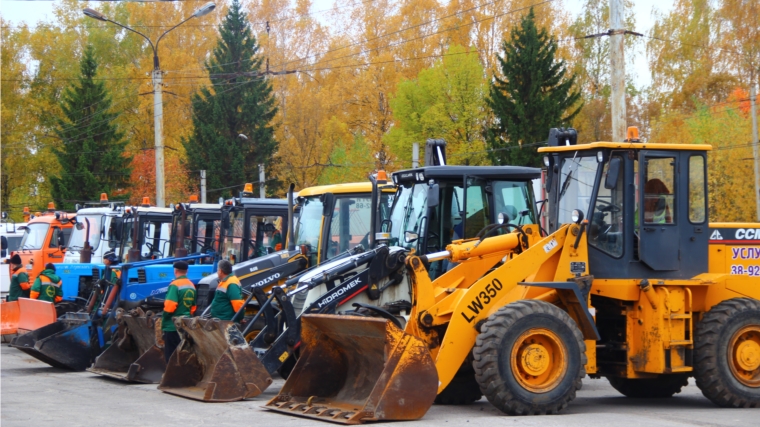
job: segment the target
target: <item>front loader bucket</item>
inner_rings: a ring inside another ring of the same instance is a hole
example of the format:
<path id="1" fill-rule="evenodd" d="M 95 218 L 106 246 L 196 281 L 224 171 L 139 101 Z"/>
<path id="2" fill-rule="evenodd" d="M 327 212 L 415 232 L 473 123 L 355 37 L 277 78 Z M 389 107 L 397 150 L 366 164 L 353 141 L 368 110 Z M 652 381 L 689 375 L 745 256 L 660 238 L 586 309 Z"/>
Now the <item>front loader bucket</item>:
<path id="1" fill-rule="evenodd" d="M 98 353 L 100 349 L 99 341 L 92 333 L 94 326 L 87 313 L 66 313 L 55 322 L 13 339 L 10 345 L 54 367 L 78 371 L 84 371 L 92 362 L 94 355 Z"/>
<path id="2" fill-rule="evenodd" d="M 368 421 L 391 420 L 413 420 L 421 418 L 432 405 L 437 394 L 438 380 L 436 368 L 425 343 L 416 337 L 405 333 L 391 322 L 380 318 L 328 315 L 303 315 L 301 319 L 301 354 L 279 395 L 267 403 L 266 407 L 283 413 L 348 424 L 357 424 Z"/>
<path id="3" fill-rule="evenodd" d="M 273 381 L 271 377 L 243 336 L 235 323 L 216 319 L 183 318 L 174 320 L 182 340 L 170 359 L 160 384 L 158 388 L 164 392 L 192 399 L 210 402 L 223 402 L 236 401 L 254 397 L 262 393 Z"/>
<path id="4" fill-rule="evenodd" d="M 149 312 L 146 316 L 140 309 L 132 314 L 122 314 L 118 320 L 118 327 L 116 338 L 108 349 L 95 359 L 95 363 L 88 371 L 124 381 L 144 383 L 159 383 L 166 368 L 163 349 L 157 345 L 155 328 L 157 316 Z"/>

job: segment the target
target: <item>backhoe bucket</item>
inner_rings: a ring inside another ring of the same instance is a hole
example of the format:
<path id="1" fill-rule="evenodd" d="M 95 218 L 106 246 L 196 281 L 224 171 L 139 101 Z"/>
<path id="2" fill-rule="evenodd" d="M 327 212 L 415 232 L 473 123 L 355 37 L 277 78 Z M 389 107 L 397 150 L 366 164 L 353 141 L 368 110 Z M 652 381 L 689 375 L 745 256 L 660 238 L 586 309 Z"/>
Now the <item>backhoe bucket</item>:
<path id="1" fill-rule="evenodd" d="M 235 323 L 216 319 L 183 318 L 174 320 L 182 337 L 182 341 L 171 357 L 158 389 L 171 394 L 193 399 L 210 402 L 225 402 L 241 400 L 258 396 L 274 381 L 249 345 Z"/>
<path id="2" fill-rule="evenodd" d="M 301 319 L 301 351 L 298 361 L 279 394 L 265 405 L 269 409 L 289 414 L 348 424 L 385 420 L 413 420 L 421 418 L 432 405 L 437 394 L 438 380 L 436 368 L 425 343 L 416 337 L 405 333 L 391 322 L 380 318 L 328 315 L 303 315 Z"/>
<path id="3" fill-rule="evenodd" d="M 156 344 L 156 321 L 159 317 L 150 312 L 146 315 L 138 308 L 135 313 L 118 316 L 118 329 L 116 333 L 116 337 L 111 346 L 95 359 L 95 363 L 88 371 L 113 378 L 129 382 L 148 383 L 159 383 L 166 368 L 163 349 Z"/>
<path id="4" fill-rule="evenodd" d="M 100 344 L 96 334 L 92 334 L 93 323 L 87 313 L 66 313 L 55 322 L 13 339 L 10 345 L 54 367 L 78 371 L 84 371 L 92 362 L 94 355 L 99 354 Z"/>

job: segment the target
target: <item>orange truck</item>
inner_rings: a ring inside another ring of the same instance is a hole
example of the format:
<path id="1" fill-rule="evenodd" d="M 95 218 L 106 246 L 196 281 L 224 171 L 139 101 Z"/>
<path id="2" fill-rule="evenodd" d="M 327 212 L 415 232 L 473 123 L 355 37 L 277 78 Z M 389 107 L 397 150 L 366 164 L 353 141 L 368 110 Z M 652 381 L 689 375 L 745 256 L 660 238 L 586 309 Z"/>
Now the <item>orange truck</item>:
<path id="1" fill-rule="evenodd" d="M 20 245 L 11 255 L 18 254 L 31 282 L 44 270 L 44 266 L 48 263 L 59 263 L 64 260 L 65 246 L 72 231 L 73 223 L 68 213 L 56 211 L 54 203 L 50 201 L 47 212 L 36 215 L 32 215 L 26 226 Z"/>

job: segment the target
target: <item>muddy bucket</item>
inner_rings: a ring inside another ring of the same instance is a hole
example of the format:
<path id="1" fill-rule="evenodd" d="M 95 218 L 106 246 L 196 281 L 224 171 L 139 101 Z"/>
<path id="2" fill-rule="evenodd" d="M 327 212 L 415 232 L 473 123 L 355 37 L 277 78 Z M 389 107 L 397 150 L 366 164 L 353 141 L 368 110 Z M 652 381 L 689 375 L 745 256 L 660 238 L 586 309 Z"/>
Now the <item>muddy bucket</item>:
<path id="1" fill-rule="evenodd" d="M 266 407 L 283 413 L 348 424 L 385 420 L 413 420 L 421 418 L 432 405 L 437 393 L 438 379 L 436 368 L 425 343 L 416 337 L 407 334 L 386 319 L 332 315 L 304 315 L 301 319 L 301 354 L 279 395 L 267 403 Z"/>
<path id="2" fill-rule="evenodd" d="M 183 318 L 174 320 L 182 340 L 170 359 L 158 389 L 164 392 L 192 399 L 210 402 L 225 402 L 241 400 L 258 396 L 273 382 L 272 378 L 249 345 L 235 323 L 216 319 Z"/>
<path id="3" fill-rule="evenodd" d="M 163 349 L 156 344 L 156 320 L 160 318 L 151 312 L 145 313 L 139 309 L 129 314 L 117 315 L 118 327 L 115 340 L 101 355 L 96 358 L 93 366 L 87 370 L 94 373 L 129 382 L 150 383 L 159 383 L 166 368 Z"/>
<path id="4" fill-rule="evenodd" d="M 90 366 L 95 355 L 99 353 L 100 345 L 97 335 L 92 333 L 94 326 L 87 313 L 66 313 L 53 323 L 14 338 L 10 345 L 54 367 L 78 371 L 83 371 Z"/>

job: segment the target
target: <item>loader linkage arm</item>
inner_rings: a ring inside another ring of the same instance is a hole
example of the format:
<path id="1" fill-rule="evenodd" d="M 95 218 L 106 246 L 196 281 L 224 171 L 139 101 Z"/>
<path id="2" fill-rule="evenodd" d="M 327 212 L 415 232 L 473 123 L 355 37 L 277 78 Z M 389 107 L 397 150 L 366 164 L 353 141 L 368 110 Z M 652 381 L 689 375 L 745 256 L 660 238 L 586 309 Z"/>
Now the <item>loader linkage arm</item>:
<path id="1" fill-rule="evenodd" d="M 517 253 L 519 242 L 516 233 L 487 238 L 477 244 L 470 241 L 449 245 L 446 251 L 435 255 L 459 264 L 435 280 L 430 281 L 424 261 L 430 261 L 416 256 L 407 257 L 407 263 L 413 292 L 412 311 L 405 331 L 422 339 L 427 343 L 435 362 L 439 377 L 439 393 L 448 385 L 474 346 L 480 324 L 498 309 L 510 303 L 524 299 L 538 299 L 561 304 L 563 299 L 576 301 L 577 298 L 561 298 L 556 289 L 551 289 L 551 282 L 561 282 L 562 287 L 572 288 L 576 278 L 588 275 L 586 237 L 581 225 L 569 224 L 563 226 L 554 233 L 542 239 L 536 228 L 530 233 L 530 246 Z M 542 282 L 540 286 L 530 286 L 530 282 Z M 503 263 L 492 269 L 503 258 Z M 579 324 L 586 319 L 575 319 Z M 578 272 L 578 266 L 582 266 L 584 270 Z M 489 267 L 485 260 L 492 260 Z M 585 310 L 585 300 L 581 306 Z M 569 310 L 572 317 L 574 310 Z"/>

